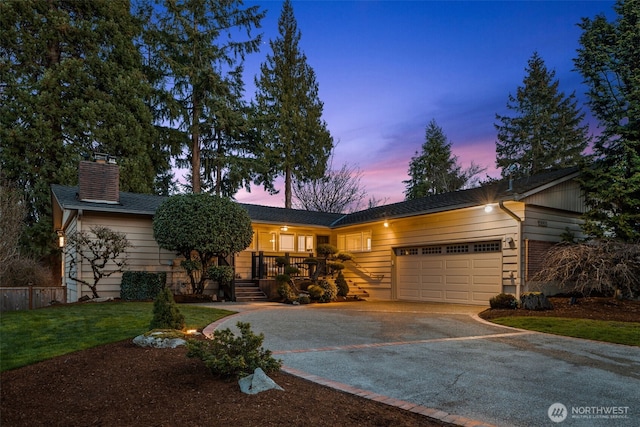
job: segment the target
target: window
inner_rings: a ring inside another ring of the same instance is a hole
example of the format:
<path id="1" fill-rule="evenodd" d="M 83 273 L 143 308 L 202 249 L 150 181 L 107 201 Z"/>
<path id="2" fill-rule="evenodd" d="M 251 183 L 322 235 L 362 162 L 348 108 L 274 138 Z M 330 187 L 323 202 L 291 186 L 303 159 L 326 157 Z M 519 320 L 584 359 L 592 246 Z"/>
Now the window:
<path id="1" fill-rule="evenodd" d="M 312 235 L 298 235 L 298 252 L 312 252 L 314 248 L 313 244 L 314 240 Z"/>
<path id="2" fill-rule="evenodd" d="M 295 251 L 295 236 L 292 234 L 280 234 L 280 238 L 279 251 L 284 252 L 291 252 Z"/>
<path id="3" fill-rule="evenodd" d="M 371 231 L 367 231 L 363 232 L 347 234 L 338 234 L 338 249 L 342 251 L 356 252 L 371 251 Z"/>
<path id="4" fill-rule="evenodd" d="M 275 233 L 265 232 L 259 232 L 258 237 L 258 250 L 263 251 L 276 251 L 276 238 Z"/>

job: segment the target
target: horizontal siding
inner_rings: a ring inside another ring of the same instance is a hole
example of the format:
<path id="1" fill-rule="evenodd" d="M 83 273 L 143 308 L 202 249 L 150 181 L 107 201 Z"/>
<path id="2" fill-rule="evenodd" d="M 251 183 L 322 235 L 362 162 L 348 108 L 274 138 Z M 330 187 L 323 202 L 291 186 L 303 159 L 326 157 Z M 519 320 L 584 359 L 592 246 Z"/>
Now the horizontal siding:
<path id="1" fill-rule="evenodd" d="M 395 298 L 394 283 L 394 268 L 392 264 L 394 248 L 418 245 L 493 240 L 503 240 L 510 236 L 515 242 L 519 242 L 519 225 L 513 218 L 496 206 L 491 213 L 486 213 L 483 207 L 465 209 L 410 218 L 389 220 L 389 227 L 385 228 L 382 222 L 359 226 L 341 228 L 335 231 L 336 235 L 367 231 L 371 231 L 373 252 L 354 252 L 355 263 L 348 263 L 344 272 L 346 279 L 368 291 L 372 296 L 377 295 L 382 299 Z M 512 273 L 517 279 L 520 266 L 518 255 L 523 250 L 519 246 L 514 249 L 503 246 L 503 284 L 510 284 Z M 521 217 L 524 215 L 524 206 L 520 203 L 506 203 L 507 207 Z"/>
<path id="2" fill-rule="evenodd" d="M 167 281 L 169 285 L 175 286 L 177 281 L 186 279 L 180 270 L 178 256 L 174 253 L 160 248 L 154 238 L 151 217 L 136 215 L 97 215 L 86 211 L 82 218 L 82 230 L 89 232 L 93 226 L 106 226 L 114 231 L 124 233 L 133 247 L 128 249 L 128 263 L 125 271 L 167 272 Z M 122 273 L 116 273 L 111 276 L 101 279 L 98 285 L 98 292 L 101 297 L 119 298 Z M 92 272 L 90 264 L 85 261 L 82 265 L 82 274 L 86 281 L 92 281 Z M 92 296 L 90 289 L 86 286 L 82 286 L 82 290 L 78 297 L 83 295 Z M 113 264 L 107 264 L 106 270 L 113 269 Z M 178 270 L 174 272 L 174 268 Z"/>
<path id="3" fill-rule="evenodd" d="M 576 238 L 580 238 L 584 237 L 581 228 L 583 221 L 578 213 L 571 213 L 535 206 L 527 206 L 524 224 L 524 235 L 525 239 L 557 242 L 561 241 L 561 235 L 566 232 L 567 227 Z"/>

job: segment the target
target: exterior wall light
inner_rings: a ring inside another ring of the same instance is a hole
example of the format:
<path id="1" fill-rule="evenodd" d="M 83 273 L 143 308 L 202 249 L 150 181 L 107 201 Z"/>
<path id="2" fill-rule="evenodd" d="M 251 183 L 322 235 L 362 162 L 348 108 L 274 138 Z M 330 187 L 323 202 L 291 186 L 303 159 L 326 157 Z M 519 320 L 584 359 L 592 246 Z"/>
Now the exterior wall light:
<path id="1" fill-rule="evenodd" d="M 489 204 L 488 204 L 484 207 L 484 211 L 487 213 L 489 213 L 493 211 L 493 207 Z"/>
<path id="2" fill-rule="evenodd" d="M 388 228 L 389 226 L 389 222 L 385 220 L 383 224 L 385 228 Z"/>
<path id="3" fill-rule="evenodd" d="M 58 244 L 59 248 L 63 248 L 65 245 L 65 236 L 63 231 L 62 230 L 58 230 L 56 231 L 58 239 Z"/>
<path id="4" fill-rule="evenodd" d="M 285 225 L 281 227 L 281 231 L 285 231 L 284 232 L 288 231 L 288 227 L 289 226 Z"/>

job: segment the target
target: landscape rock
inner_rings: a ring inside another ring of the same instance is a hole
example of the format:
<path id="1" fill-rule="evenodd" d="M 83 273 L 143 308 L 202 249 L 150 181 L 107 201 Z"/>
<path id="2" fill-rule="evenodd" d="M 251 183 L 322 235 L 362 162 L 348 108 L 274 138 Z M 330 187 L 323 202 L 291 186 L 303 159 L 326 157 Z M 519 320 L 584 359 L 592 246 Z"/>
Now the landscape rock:
<path id="1" fill-rule="evenodd" d="M 243 393 L 252 395 L 268 390 L 273 389 L 285 391 L 269 377 L 266 374 L 261 368 L 256 368 L 254 373 L 242 378 L 238 382 Z"/>
<path id="2" fill-rule="evenodd" d="M 175 348 L 179 346 L 186 345 L 186 340 L 172 336 L 172 334 L 165 331 L 157 331 L 137 336 L 133 339 L 133 343 L 141 347 L 168 348 Z"/>

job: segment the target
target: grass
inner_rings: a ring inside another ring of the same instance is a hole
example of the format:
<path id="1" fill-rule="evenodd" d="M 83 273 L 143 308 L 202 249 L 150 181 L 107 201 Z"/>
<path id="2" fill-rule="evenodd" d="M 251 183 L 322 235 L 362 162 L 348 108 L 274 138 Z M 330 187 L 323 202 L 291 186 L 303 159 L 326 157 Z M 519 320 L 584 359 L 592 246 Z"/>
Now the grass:
<path id="1" fill-rule="evenodd" d="M 104 303 L 52 306 L 38 310 L 6 312 L 0 316 L 0 372 L 16 368 L 61 355 L 113 342 L 129 339 L 148 331 L 148 327 L 153 315 L 153 302 L 108 302 Z M 234 313 L 230 311 L 189 305 L 179 305 L 180 312 L 184 315 L 187 329 L 200 329 L 221 318 Z"/>
<path id="2" fill-rule="evenodd" d="M 522 317 L 514 316 L 492 319 L 492 322 L 507 326 L 547 333 L 566 336 L 634 346 L 640 346 L 640 323 L 634 322 L 624 322 L 582 319 L 547 317 Z"/>

